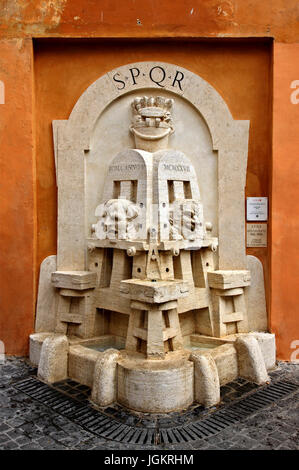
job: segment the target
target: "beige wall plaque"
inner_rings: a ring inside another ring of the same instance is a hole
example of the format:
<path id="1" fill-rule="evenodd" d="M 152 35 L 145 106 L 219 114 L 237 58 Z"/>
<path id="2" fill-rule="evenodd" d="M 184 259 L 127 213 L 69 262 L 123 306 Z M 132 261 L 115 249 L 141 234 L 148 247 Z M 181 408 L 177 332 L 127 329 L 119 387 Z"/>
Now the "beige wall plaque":
<path id="1" fill-rule="evenodd" d="M 247 247 L 267 247 L 267 224 L 259 224 L 247 223 Z"/>

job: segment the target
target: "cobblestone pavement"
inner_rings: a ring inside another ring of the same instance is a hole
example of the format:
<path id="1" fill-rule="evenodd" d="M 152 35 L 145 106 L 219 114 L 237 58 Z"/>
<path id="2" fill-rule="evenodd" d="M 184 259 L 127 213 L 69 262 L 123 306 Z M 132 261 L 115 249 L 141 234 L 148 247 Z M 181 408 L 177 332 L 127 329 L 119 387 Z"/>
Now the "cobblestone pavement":
<path id="1" fill-rule="evenodd" d="M 241 422 L 233 425 L 213 436 L 184 444 L 151 446 L 123 444 L 98 437 L 21 392 L 12 386 L 15 382 L 35 372 L 26 359 L 18 358 L 6 358 L 5 363 L 0 365 L 0 449 L 33 449 L 90 450 L 94 449 L 111 450 L 135 450 L 139 449 L 146 450 L 223 450 L 274 450 L 278 449 L 289 450 L 299 450 L 299 390 L 277 401 L 262 410 L 251 415 Z M 278 368 L 271 374 L 273 378 L 285 379 L 299 385 L 299 364 L 279 363 Z M 238 398 L 234 389 L 229 387 L 223 389 L 225 400 Z"/>

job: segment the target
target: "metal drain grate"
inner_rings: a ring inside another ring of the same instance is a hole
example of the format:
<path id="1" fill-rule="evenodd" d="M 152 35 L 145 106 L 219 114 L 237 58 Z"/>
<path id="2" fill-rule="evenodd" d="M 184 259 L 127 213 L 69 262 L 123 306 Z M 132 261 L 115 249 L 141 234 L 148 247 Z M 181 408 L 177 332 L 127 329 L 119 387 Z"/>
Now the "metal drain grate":
<path id="1" fill-rule="evenodd" d="M 291 382 L 281 381 L 269 385 L 259 390 L 254 392 L 231 405 L 225 406 L 218 410 L 209 414 L 207 417 L 196 422 L 180 427 L 174 428 L 170 430 L 160 430 L 160 442 L 168 444 L 186 442 L 196 440 L 217 434 L 226 428 L 246 418 L 250 415 L 264 408 L 279 399 L 295 391 L 299 387 Z"/>
<path id="2" fill-rule="evenodd" d="M 89 432 L 107 439 L 124 443 L 137 444 L 175 444 L 202 439 L 218 433 L 230 426 L 246 418 L 250 415 L 268 406 L 277 400 L 297 390 L 298 385 L 285 381 L 278 381 L 250 393 L 245 397 L 228 405 L 224 405 L 218 409 L 207 414 L 202 418 L 181 426 L 148 428 L 141 425 L 133 426 L 122 423 L 112 416 L 93 408 L 88 404 L 68 396 L 48 385 L 31 376 L 13 385 L 15 388 L 21 391 L 82 427 Z"/>

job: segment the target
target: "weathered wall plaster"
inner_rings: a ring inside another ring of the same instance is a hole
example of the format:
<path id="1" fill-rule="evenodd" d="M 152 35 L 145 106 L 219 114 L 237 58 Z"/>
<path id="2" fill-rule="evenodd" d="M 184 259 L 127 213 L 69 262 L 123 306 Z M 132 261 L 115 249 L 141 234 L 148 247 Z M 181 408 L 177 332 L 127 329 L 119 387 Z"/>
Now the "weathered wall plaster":
<path id="1" fill-rule="evenodd" d="M 34 184 L 35 186 L 34 157 L 33 150 L 34 146 L 33 131 L 34 124 L 33 113 L 33 67 L 32 44 L 30 39 L 0 40 L 0 78 L 5 84 L 5 103 L 0 105 L 0 173 L 1 177 L 0 194 L 0 239 L 1 243 L 0 254 L 0 339 L 4 342 L 6 353 L 10 354 L 25 355 L 28 351 L 28 335 L 33 331 L 35 303 L 35 259 L 36 239 L 35 226 L 36 214 Z"/>
<path id="2" fill-rule="evenodd" d="M 99 3 L 91 0 L 84 2 L 80 0 L 58 0 L 54 2 L 50 0 L 36 0 L 30 3 L 23 0 L 17 0 L 6 2 L 0 16 L 1 30 L 2 34 L 9 35 L 61 36 L 66 35 L 74 35 L 81 37 L 186 37 L 244 37 L 253 36 L 257 37 L 274 36 L 281 42 L 295 41 L 297 37 L 296 20 L 298 13 L 298 1 L 290 0 L 286 3 L 280 0 L 274 0 L 270 2 L 230 0 L 188 0 L 174 4 L 172 0 L 164 0 L 163 6 L 159 0 L 150 0 L 145 3 L 136 2 L 132 0 L 121 2 L 117 0 L 103 0 Z"/>

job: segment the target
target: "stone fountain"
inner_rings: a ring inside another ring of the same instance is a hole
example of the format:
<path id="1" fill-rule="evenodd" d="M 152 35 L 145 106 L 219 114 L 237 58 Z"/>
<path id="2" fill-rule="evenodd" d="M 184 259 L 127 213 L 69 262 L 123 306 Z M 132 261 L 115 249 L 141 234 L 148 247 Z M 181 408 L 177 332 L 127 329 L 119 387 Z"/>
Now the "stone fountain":
<path id="1" fill-rule="evenodd" d="M 125 68 L 121 67 L 89 88 L 80 99 L 68 121 L 54 121 L 53 125 L 58 187 L 58 254 L 45 259 L 41 268 L 35 333 L 30 338 L 30 358 L 38 367 L 38 374 L 41 380 L 51 383 L 70 378 L 91 387 L 93 404 L 103 407 L 116 403 L 135 411 L 161 413 L 185 409 L 194 402 L 207 406 L 216 405 L 220 400 L 220 387 L 240 376 L 261 385 L 269 381 L 268 370 L 275 367 L 275 338 L 267 330 L 262 267 L 257 259 L 245 256 L 244 215 L 244 185 L 246 170 L 248 121 L 233 121 L 223 101 L 211 86 L 190 72 L 180 69 L 180 80 L 176 83 L 178 90 L 165 86 L 164 94 L 153 89 L 152 72 L 139 83 L 139 88 L 148 94 L 139 96 L 130 89 L 119 92 L 111 89 L 110 103 L 125 95 L 127 114 L 131 113 L 131 125 L 126 126 L 134 139 L 134 148 L 123 148 L 114 155 L 106 155 L 107 166 L 103 169 L 89 163 L 87 158 L 98 160 L 91 138 L 100 112 L 99 101 L 104 111 L 104 92 L 99 83 L 108 89 L 121 81 Z M 202 101 L 196 106 L 205 118 L 219 154 L 217 233 L 211 221 L 205 218 L 206 210 L 194 164 L 182 149 L 170 148 L 173 134 L 178 132 L 173 114 L 186 77 L 193 92 L 202 93 Z M 141 63 L 127 70 L 165 68 L 174 74 L 174 66 L 167 64 Z M 103 183 L 90 192 L 87 175 L 104 173 Z M 83 115 L 93 122 L 88 128 Z M 111 137 L 118 138 L 111 127 Z"/>

